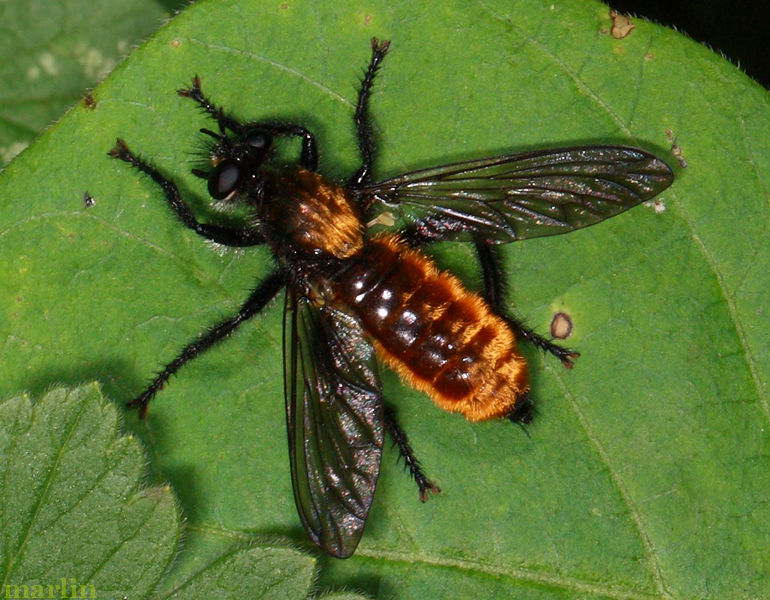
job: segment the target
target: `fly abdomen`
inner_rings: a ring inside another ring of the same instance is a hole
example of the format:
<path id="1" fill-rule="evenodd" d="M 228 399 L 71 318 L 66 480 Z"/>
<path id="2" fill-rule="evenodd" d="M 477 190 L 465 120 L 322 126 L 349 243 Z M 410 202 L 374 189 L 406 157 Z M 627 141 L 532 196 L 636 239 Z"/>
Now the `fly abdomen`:
<path id="1" fill-rule="evenodd" d="M 340 299 L 358 314 L 365 329 L 373 337 L 379 356 L 412 386 L 426 393 L 444 410 L 463 413 L 469 420 L 476 421 L 506 416 L 511 413 L 516 403 L 529 390 L 526 362 L 518 352 L 512 330 L 479 296 L 465 289 L 459 280 L 450 273 L 440 271 L 430 258 L 408 247 L 394 235 L 384 235 L 368 241 L 360 252 L 335 279 L 335 291 Z"/>

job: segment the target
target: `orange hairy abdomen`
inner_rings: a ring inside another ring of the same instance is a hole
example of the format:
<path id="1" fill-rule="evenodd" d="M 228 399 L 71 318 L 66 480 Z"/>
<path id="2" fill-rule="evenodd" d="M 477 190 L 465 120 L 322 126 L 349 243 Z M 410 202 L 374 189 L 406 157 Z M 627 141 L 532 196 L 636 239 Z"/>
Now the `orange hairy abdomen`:
<path id="1" fill-rule="evenodd" d="M 333 280 L 337 296 L 358 315 L 366 331 L 375 341 L 375 346 L 382 359 L 413 387 L 426 393 L 443 409 L 461 413 L 472 422 L 507 416 L 528 390 L 527 363 L 517 350 L 513 333 L 505 321 L 495 314 L 483 299 L 466 289 L 454 275 L 438 269 L 432 260 L 418 251 L 409 248 L 394 235 L 384 235 L 366 242 L 363 248 Z"/>

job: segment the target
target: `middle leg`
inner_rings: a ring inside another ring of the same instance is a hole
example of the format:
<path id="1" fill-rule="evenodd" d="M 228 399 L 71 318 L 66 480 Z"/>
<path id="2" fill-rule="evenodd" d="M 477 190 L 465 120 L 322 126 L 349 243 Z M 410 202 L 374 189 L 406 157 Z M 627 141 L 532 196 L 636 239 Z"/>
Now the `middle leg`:
<path id="1" fill-rule="evenodd" d="M 267 304 L 285 285 L 285 277 L 280 271 L 276 271 L 261 283 L 250 295 L 235 315 L 219 323 L 197 339 L 186 346 L 177 357 L 165 366 L 142 393 L 126 405 L 130 408 L 137 408 L 142 419 L 146 415 L 148 404 L 174 373 L 185 364 L 196 358 L 208 350 L 215 344 L 231 334 L 241 325 L 261 311 Z"/>

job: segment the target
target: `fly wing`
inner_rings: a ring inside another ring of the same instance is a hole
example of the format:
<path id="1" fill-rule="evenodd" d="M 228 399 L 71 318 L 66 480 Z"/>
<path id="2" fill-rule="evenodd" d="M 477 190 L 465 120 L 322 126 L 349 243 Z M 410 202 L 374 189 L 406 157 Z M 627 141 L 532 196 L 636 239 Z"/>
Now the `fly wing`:
<path id="1" fill-rule="evenodd" d="M 319 307 L 288 286 L 284 318 L 284 352 L 285 394 L 291 474 L 296 505 L 305 529 L 312 541 L 329 554 L 342 558 L 352 555 L 361 537 L 373 497 L 379 472 L 383 440 L 383 410 L 381 388 L 373 347 L 354 315 L 326 305 Z"/>
<path id="2" fill-rule="evenodd" d="M 584 146 L 486 158 L 415 171 L 365 187 L 360 191 L 378 212 L 390 212 L 399 228 L 411 228 L 427 239 L 500 243 L 563 233 L 588 226 L 620 213 L 660 193 L 673 182 L 673 175 L 668 165 L 650 153 L 636 148 L 620 146 Z"/>

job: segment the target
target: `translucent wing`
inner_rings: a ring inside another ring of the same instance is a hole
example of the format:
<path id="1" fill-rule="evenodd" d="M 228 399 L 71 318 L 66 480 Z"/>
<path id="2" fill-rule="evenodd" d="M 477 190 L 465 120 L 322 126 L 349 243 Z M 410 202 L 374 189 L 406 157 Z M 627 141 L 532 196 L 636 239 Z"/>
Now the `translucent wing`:
<path id="1" fill-rule="evenodd" d="M 360 193 L 372 201 L 374 211 L 391 213 L 398 228 L 411 228 L 427 239 L 499 243 L 563 233 L 588 226 L 620 213 L 660 193 L 672 183 L 673 175 L 669 167 L 654 155 L 636 148 L 619 146 L 585 146 L 487 158 L 441 166 L 404 174 L 363 188 Z"/>
<path id="2" fill-rule="evenodd" d="M 383 439 L 383 411 L 380 382 L 372 346 L 355 317 L 341 310 L 326 305 L 319 308 L 288 286 L 284 319 L 284 349 L 285 395 L 291 471 L 295 502 L 306 532 L 315 544 L 330 554 L 342 558 L 350 556 L 358 545 L 372 501 L 379 472 Z"/>

